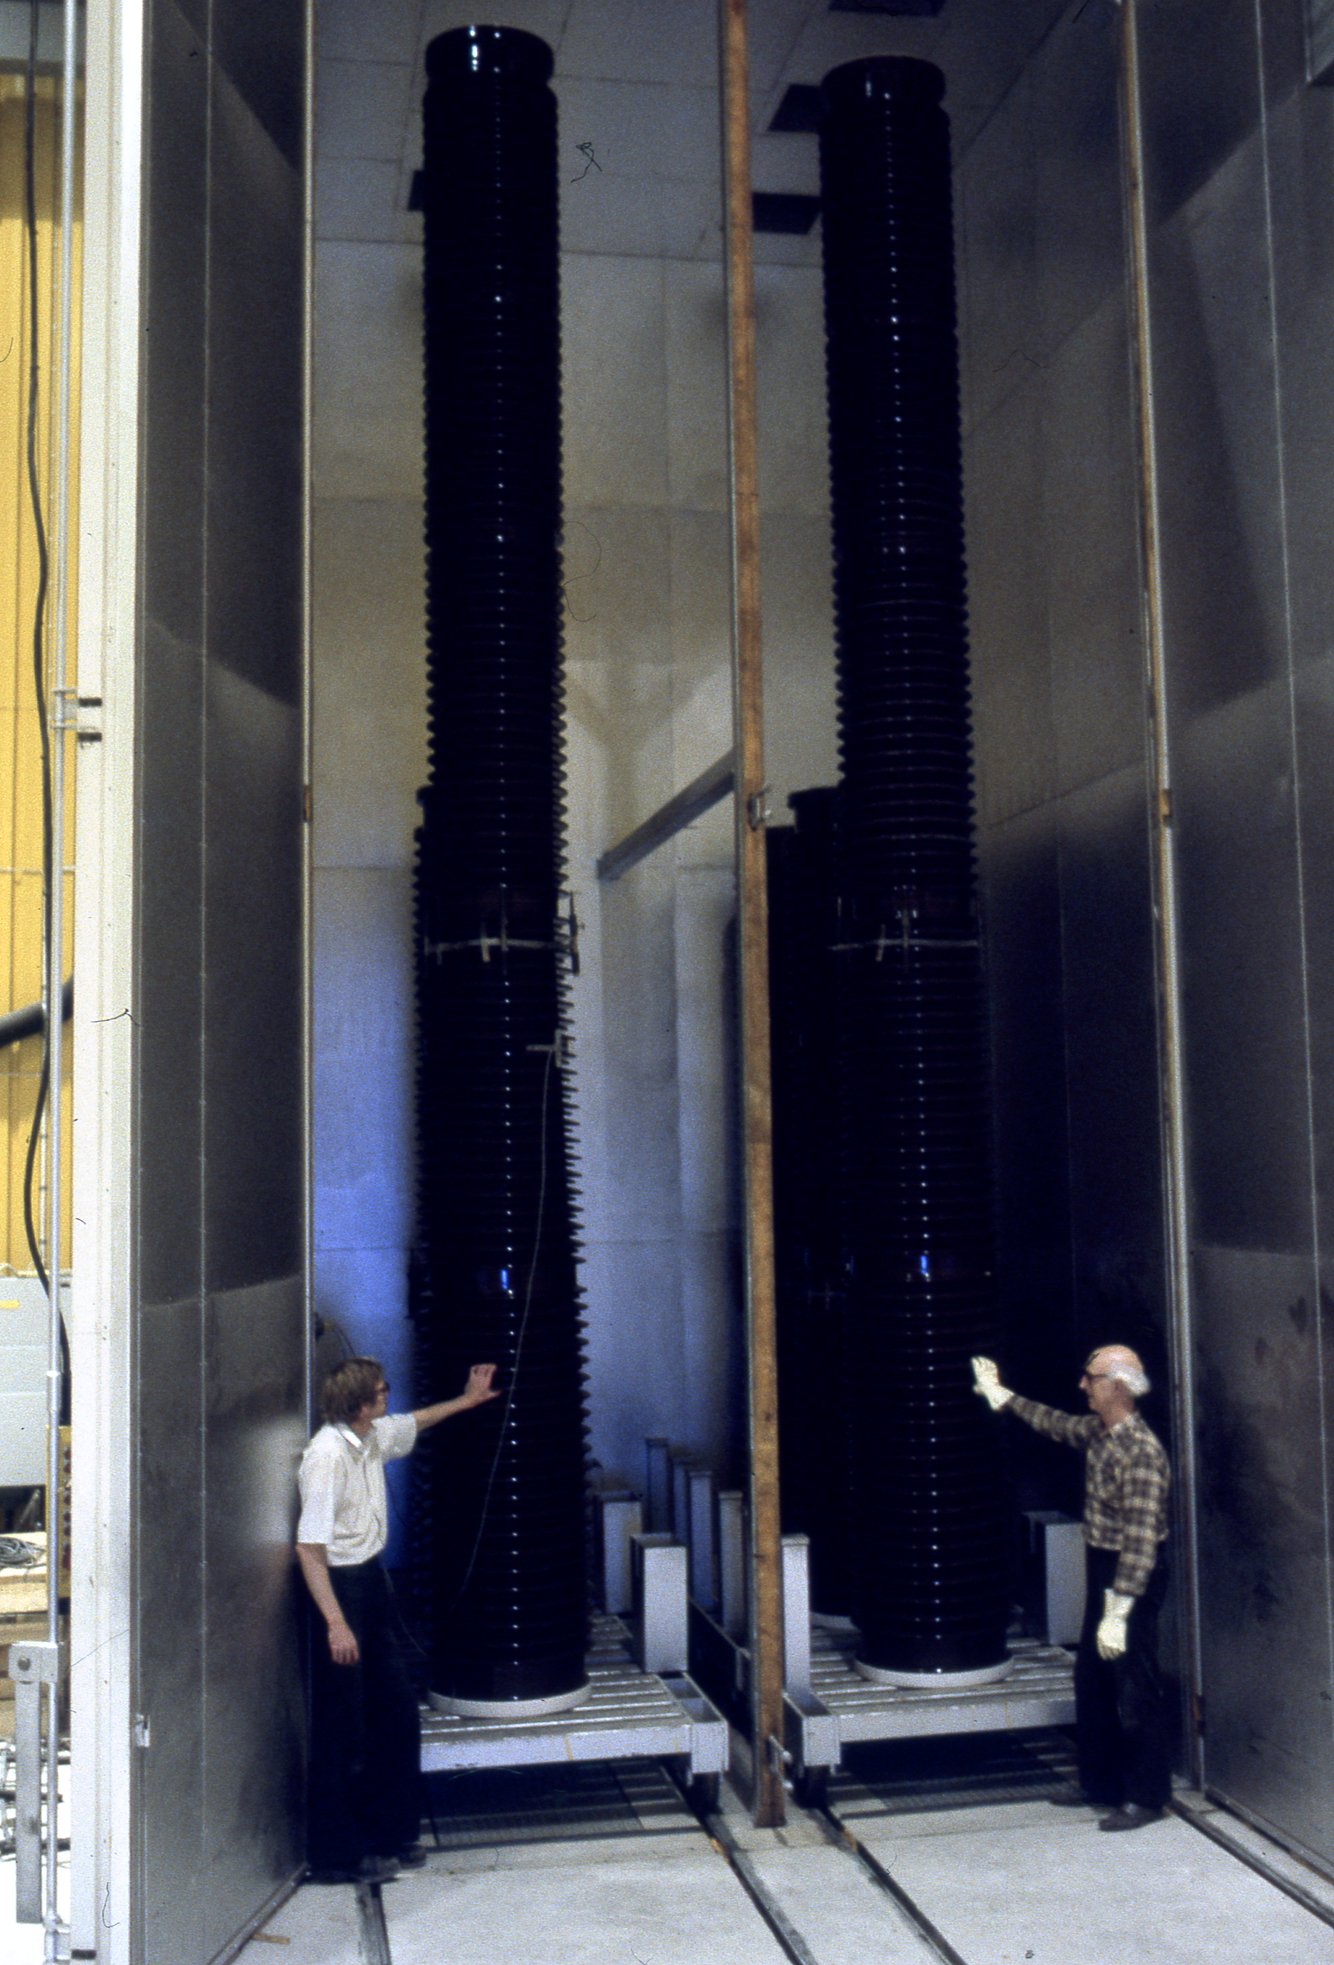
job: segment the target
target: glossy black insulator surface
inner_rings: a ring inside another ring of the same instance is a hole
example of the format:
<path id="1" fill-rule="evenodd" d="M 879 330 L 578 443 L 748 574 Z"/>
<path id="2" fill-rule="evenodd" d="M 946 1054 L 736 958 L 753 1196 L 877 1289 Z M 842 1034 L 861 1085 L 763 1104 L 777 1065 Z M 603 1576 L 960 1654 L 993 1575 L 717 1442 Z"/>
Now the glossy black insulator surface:
<path id="1" fill-rule="evenodd" d="M 496 1360 L 505 1398 L 453 1420 L 422 1441 L 421 1510 L 431 1538 L 424 1608 L 435 1691 L 492 1703 L 556 1699 L 585 1682 L 585 1430 L 566 1072 L 554 1046 L 564 1023 L 566 958 L 559 926 L 562 841 L 560 439 L 556 113 L 549 50 L 535 37 L 509 29 L 466 28 L 440 36 L 428 47 L 424 118 L 425 313 L 429 783 L 423 791 L 415 879 L 418 1034 L 418 1342 L 423 1396 L 452 1396 L 471 1362 Z"/>
<path id="2" fill-rule="evenodd" d="M 838 1000 L 835 947 L 839 937 L 840 913 L 835 847 L 836 791 L 818 787 L 789 797 L 796 824 L 767 831 L 776 1303 L 779 1380 L 780 1485 L 784 1531 L 809 1536 L 812 1605 L 823 1613 L 846 1614 L 851 1607 L 852 1523 L 848 1501 L 851 1467 L 847 1414 L 852 1393 L 847 1327 L 847 1278 L 841 1202 L 838 1070 L 844 1020 Z"/>
<path id="3" fill-rule="evenodd" d="M 893 1672 L 942 1674 L 986 1669 L 1005 1660 L 1007 1572 L 994 1421 L 971 1390 L 970 1354 L 995 1349 L 989 1060 L 974 888 L 969 687 L 948 125 L 939 70 L 916 60 L 881 58 L 845 65 L 824 79 L 820 139 L 841 776 L 846 828 L 846 881 L 841 983 L 851 1063 L 845 1078 L 845 1171 L 854 1378 L 858 1599 L 863 1663 Z"/>

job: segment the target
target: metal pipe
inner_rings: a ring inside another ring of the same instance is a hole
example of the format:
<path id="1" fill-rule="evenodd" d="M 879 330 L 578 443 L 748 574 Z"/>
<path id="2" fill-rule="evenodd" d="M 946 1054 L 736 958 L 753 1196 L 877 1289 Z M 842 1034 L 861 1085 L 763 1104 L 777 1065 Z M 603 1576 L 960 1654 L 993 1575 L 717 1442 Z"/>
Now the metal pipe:
<path id="1" fill-rule="evenodd" d="M 44 987 L 41 999 L 0 1017 L 0 1049 L 4 1049 L 44 1033 L 46 1026 L 46 992 Z M 61 993 L 61 1021 L 68 1021 L 72 1015 L 73 999 L 73 978 L 66 977 Z"/>
<path id="2" fill-rule="evenodd" d="M 746 0 L 720 0 L 725 246 L 734 734 L 736 765 L 735 820 L 742 1111 L 744 1267 L 749 1391 L 751 1581 L 750 1618 L 754 1820 L 757 1826 L 781 1826 L 786 1816 L 781 1768 L 775 1765 L 768 1743 L 782 1736 L 782 1628 L 774 1246 L 766 861 L 763 828 L 764 782 L 754 306 Z"/>
<path id="3" fill-rule="evenodd" d="M 305 0 L 304 19 L 303 185 L 302 454 L 302 672 L 301 685 L 303 812 L 302 905 L 302 1132 L 304 1376 L 307 1427 L 313 1418 L 315 1356 L 313 1084 L 313 986 L 314 964 L 313 875 L 313 535 L 311 486 L 313 481 L 314 329 L 314 117 L 315 37 L 314 0 Z"/>
<path id="4" fill-rule="evenodd" d="M 1172 1368 L 1174 1433 L 1177 1449 L 1177 1509 L 1186 1616 L 1185 1648 L 1192 1712 L 1188 1735 L 1191 1777 L 1197 1787 L 1204 1782 L 1204 1747 L 1199 1719 L 1203 1689 L 1199 1576 L 1197 1555 L 1198 1501 L 1194 1455 L 1196 1435 L 1192 1294 L 1189 1260 L 1184 1087 L 1178 947 L 1179 923 L 1172 811 L 1170 730 L 1167 711 L 1159 491 L 1153 407 L 1153 355 L 1136 0 L 1123 0 L 1121 64 L 1126 198 L 1131 252 L 1134 370 L 1141 478 L 1140 516 L 1148 677 L 1150 805 L 1156 892 L 1156 934 L 1165 1158 L 1164 1175 L 1170 1287 L 1168 1344 Z"/>

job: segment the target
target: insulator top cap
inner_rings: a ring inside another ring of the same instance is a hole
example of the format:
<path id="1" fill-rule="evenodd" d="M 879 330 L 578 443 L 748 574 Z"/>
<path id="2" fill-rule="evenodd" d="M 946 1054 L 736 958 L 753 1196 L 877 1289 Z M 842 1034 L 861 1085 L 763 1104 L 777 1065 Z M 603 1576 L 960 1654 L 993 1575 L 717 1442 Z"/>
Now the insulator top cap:
<path id="1" fill-rule="evenodd" d="M 927 104 L 941 103 L 945 93 L 945 75 L 936 65 L 918 58 L 894 56 L 874 56 L 842 64 L 827 73 L 820 86 L 821 110 L 825 113 L 863 101 Z"/>
<path id="2" fill-rule="evenodd" d="M 453 29 L 434 38 L 427 46 L 425 59 L 428 81 L 456 80 L 468 75 L 483 75 L 540 84 L 549 81 L 554 71 L 554 56 L 548 44 L 536 35 L 517 28 L 471 25 Z"/>

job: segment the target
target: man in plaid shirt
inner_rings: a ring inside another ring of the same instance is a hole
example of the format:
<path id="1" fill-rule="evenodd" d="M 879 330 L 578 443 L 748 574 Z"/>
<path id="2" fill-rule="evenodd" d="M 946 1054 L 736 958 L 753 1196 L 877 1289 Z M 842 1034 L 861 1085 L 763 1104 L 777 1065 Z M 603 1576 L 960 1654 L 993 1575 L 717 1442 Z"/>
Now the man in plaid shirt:
<path id="1" fill-rule="evenodd" d="M 1132 1829 L 1159 1818 L 1170 1791 L 1164 1694 L 1156 1656 L 1157 1619 L 1168 1581 L 1162 1549 L 1167 1535 L 1168 1460 L 1162 1446 L 1135 1407 L 1150 1386 L 1137 1354 L 1123 1346 L 1110 1344 L 1091 1353 L 1079 1382 L 1090 1409 L 1087 1415 L 1071 1415 L 1018 1396 L 1000 1384 L 997 1366 L 988 1358 L 973 1359 L 975 1388 L 994 1410 L 1007 1409 L 1036 1430 L 1079 1449 L 1085 1457 L 1086 1606 L 1075 1671 L 1080 1800 L 1110 1809 L 1098 1826 L 1109 1831 Z"/>

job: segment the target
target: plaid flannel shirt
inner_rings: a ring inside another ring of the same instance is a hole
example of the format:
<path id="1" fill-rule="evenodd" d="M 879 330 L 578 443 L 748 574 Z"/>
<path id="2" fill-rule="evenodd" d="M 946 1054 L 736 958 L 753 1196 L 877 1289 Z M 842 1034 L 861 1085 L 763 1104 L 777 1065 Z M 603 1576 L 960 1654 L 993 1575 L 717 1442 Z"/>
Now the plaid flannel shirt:
<path id="1" fill-rule="evenodd" d="M 1144 1593 L 1161 1544 L 1168 1534 L 1167 1501 L 1170 1473 L 1166 1454 L 1156 1436 L 1136 1411 L 1108 1431 L 1097 1414 L 1074 1416 L 1015 1395 L 1006 1408 L 1034 1429 L 1085 1452 L 1084 1537 L 1091 1546 L 1120 1553 L 1113 1586 L 1118 1593 L 1136 1598 Z"/>

